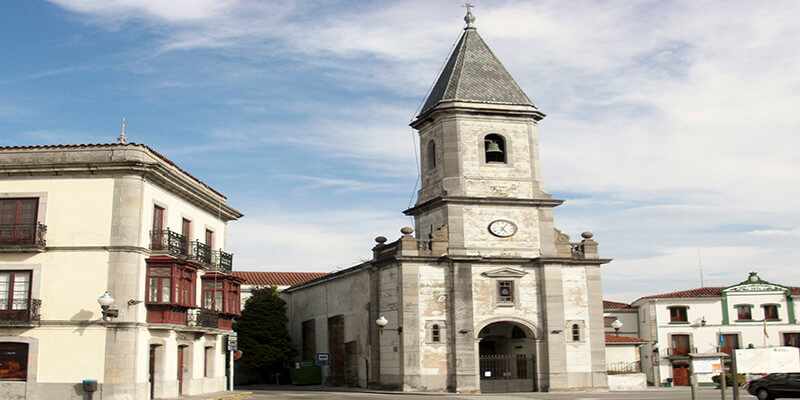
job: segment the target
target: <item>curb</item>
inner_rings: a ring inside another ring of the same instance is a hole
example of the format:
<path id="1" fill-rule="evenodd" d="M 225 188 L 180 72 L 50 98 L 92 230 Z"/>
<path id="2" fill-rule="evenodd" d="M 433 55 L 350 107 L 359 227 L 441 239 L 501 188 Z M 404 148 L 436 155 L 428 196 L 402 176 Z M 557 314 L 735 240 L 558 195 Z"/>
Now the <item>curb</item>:
<path id="1" fill-rule="evenodd" d="M 206 398 L 205 400 L 227 400 L 242 399 L 251 397 L 253 393 L 251 392 L 246 392 L 244 393 L 240 393 L 228 395 L 219 396 L 219 397 Z"/>

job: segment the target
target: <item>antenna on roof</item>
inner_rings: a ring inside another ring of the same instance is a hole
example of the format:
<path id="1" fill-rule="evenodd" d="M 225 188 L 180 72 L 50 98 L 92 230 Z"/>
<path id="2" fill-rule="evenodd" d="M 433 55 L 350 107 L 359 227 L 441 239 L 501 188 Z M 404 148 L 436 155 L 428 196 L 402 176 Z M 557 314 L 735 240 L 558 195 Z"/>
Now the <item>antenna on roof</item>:
<path id="1" fill-rule="evenodd" d="M 121 123 L 121 132 L 119 136 L 117 137 L 118 143 L 122 144 L 126 144 L 128 139 L 125 134 L 125 130 L 126 120 L 124 116 Z"/>
<path id="2" fill-rule="evenodd" d="M 700 275 L 701 287 L 704 287 L 703 273 L 701 256 L 700 251 L 698 248 L 698 257 L 699 271 Z"/>

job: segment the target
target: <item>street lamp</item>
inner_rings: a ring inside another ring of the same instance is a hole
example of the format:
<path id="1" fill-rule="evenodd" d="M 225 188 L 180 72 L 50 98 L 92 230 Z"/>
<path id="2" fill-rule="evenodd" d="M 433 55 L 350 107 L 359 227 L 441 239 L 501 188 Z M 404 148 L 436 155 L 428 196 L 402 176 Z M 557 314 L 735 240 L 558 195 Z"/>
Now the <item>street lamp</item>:
<path id="1" fill-rule="evenodd" d="M 623 322 L 618 319 L 616 319 L 611 323 L 612 329 L 613 327 L 615 331 L 617 336 L 619 336 L 619 332 L 620 330 L 623 326 L 624 325 Z"/>
<path id="2" fill-rule="evenodd" d="M 378 327 L 380 333 L 382 334 L 383 330 L 383 328 L 387 325 L 389 321 L 384 317 L 386 316 L 381 315 L 375 322 Z"/>
<path id="3" fill-rule="evenodd" d="M 104 321 L 108 321 L 112 318 L 118 317 L 118 310 L 109 308 L 113 303 L 114 305 L 115 299 L 106 291 L 102 296 L 97 299 L 98 302 L 101 307 L 102 311 L 102 318 Z"/>

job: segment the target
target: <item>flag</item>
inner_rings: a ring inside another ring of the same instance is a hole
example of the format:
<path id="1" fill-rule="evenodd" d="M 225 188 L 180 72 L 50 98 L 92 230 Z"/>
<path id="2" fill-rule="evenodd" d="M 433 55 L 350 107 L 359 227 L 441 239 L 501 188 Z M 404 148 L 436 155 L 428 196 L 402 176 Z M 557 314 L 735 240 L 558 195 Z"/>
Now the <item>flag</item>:
<path id="1" fill-rule="evenodd" d="M 769 338 L 769 333 L 768 335 L 766 320 L 764 320 L 764 326 L 763 328 L 765 337 L 768 338 Z"/>
<path id="2" fill-rule="evenodd" d="M 719 337 L 719 346 L 721 347 L 723 344 L 723 338 L 724 340 L 722 333 L 721 335 L 721 331 L 718 335 Z"/>

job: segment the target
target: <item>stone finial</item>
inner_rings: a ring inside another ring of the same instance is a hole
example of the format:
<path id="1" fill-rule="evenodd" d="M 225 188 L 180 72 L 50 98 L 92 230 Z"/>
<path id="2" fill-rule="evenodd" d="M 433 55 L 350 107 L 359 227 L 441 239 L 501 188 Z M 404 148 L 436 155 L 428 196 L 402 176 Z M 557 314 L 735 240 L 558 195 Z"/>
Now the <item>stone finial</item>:
<path id="1" fill-rule="evenodd" d="M 410 227 L 404 227 L 402 228 L 401 228 L 400 232 L 405 235 L 409 235 L 413 233 L 414 231 L 414 229 Z"/>
<path id="2" fill-rule="evenodd" d="M 387 238 L 383 236 L 379 236 L 375 238 L 375 242 L 377 242 L 379 244 L 384 244 L 387 240 Z"/>
<path id="3" fill-rule="evenodd" d="M 591 239 L 593 237 L 593 233 L 589 231 L 585 231 L 581 233 L 581 236 L 585 239 Z"/>
<path id="4" fill-rule="evenodd" d="M 122 144 L 126 144 L 128 139 L 125 134 L 125 131 L 126 119 L 123 117 L 121 125 L 122 126 L 120 136 L 117 137 L 118 143 Z"/>
<path id="5" fill-rule="evenodd" d="M 475 7 L 474 5 L 468 2 L 466 2 L 461 6 L 466 8 L 467 9 L 467 13 L 464 19 L 467 25 L 466 25 L 465 29 L 471 28 L 475 28 L 473 24 L 475 20 L 474 16 L 471 12 L 471 8 Z"/>

